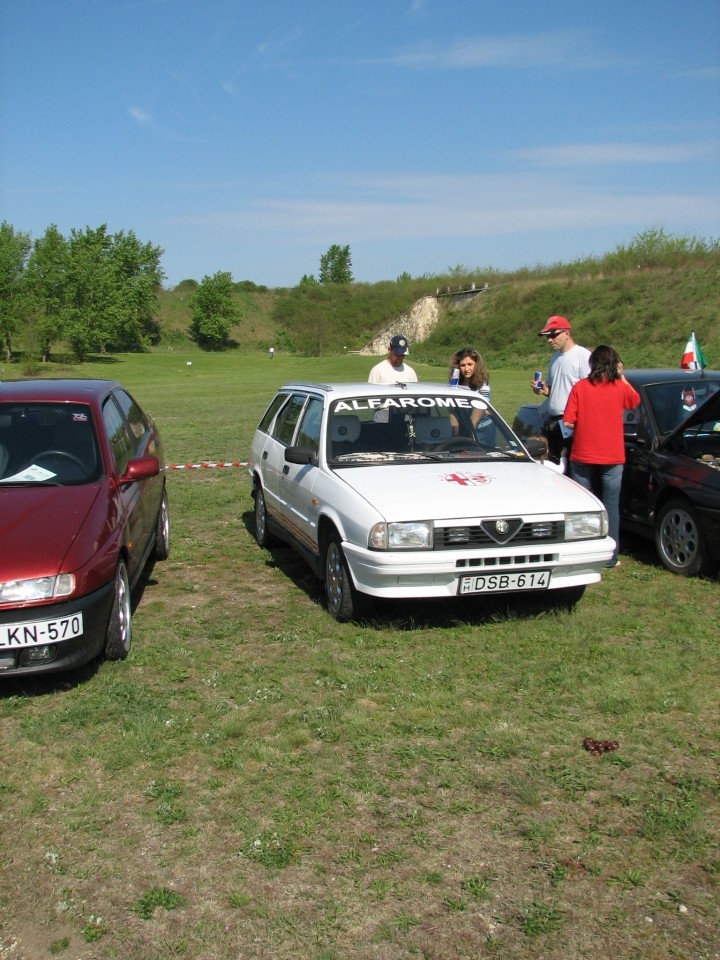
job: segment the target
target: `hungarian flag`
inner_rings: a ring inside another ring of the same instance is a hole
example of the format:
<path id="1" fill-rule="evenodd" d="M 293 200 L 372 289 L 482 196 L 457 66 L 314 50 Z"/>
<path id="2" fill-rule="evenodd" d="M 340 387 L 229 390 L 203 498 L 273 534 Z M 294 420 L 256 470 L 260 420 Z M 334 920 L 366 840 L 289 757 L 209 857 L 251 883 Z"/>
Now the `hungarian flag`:
<path id="1" fill-rule="evenodd" d="M 707 366 L 707 362 L 700 346 L 698 342 L 694 330 L 688 341 L 683 354 L 681 362 L 681 369 L 692 370 L 702 370 Z"/>

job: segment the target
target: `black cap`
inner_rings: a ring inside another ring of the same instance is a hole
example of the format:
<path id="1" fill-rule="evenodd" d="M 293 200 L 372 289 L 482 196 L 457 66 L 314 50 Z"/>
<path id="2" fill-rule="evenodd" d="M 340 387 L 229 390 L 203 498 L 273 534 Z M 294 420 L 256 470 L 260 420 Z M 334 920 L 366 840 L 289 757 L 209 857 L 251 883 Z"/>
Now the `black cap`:
<path id="1" fill-rule="evenodd" d="M 392 336 L 390 343 L 390 350 L 394 353 L 401 356 L 407 354 L 409 350 L 408 342 L 406 338 L 400 335 Z"/>

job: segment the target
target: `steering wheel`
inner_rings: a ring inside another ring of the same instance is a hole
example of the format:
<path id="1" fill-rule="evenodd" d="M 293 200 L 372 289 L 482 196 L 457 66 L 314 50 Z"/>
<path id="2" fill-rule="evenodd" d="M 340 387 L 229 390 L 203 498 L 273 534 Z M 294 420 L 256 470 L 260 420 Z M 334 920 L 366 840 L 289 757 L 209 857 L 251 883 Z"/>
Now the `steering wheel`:
<path id="1" fill-rule="evenodd" d="M 435 449 L 438 451 L 449 451 L 455 449 L 471 449 L 476 448 L 484 451 L 484 447 L 479 442 L 468 437 L 455 436 L 437 445 Z"/>
<path id="2" fill-rule="evenodd" d="M 55 458 L 61 458 L 69 461 L 80 469 L 84 475 L 86 471 L 86 466 L 77 456 L 64 450 L 58 449 L 51 449 L 43 451 L 32 459 L 35 464 L 40 464 L 40 461 Z"/>

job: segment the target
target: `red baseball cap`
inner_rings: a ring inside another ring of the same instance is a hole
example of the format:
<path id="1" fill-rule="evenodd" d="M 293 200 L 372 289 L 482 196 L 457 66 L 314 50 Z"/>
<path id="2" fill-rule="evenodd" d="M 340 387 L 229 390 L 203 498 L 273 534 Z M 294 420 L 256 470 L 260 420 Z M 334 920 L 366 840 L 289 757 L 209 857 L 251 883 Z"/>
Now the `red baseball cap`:
<path id="1" fill-rule="evenodd" d="M 540 331 L 538 335 L 543 336 L 550 336 L 557 332 L 571 330 L 571 325 L 568 319 L 563 316 L 556 315 L 549 318 L 544 328 Z"/>

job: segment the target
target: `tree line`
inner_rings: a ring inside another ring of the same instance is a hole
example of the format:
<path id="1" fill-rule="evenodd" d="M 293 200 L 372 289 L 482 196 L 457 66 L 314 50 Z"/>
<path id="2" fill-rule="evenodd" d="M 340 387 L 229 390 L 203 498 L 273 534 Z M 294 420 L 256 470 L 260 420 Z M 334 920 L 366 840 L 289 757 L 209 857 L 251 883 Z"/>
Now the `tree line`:
<path id="1" fill-rule="evenodd" d="M 27 356 L 46 363 L 57 344 L 65 343 L 79 361 L 95 353 L 140 350 L 160 341 L 157 292 L 165 276 L 160 261 L 164 251 L 150 243 L 142 243 L 132 231 L 110 233 L 105 224 L 95 229 L 72 229 L 67 238 L 52 224 L 41 237 L 34 240 L 5 221 L 0 224 L 0 344 L 8 363 L 12 361 L 14 340 L 21 336 Z M 230 273 L 221 271 L 203 278 L 190 297 L 190 335 L 203 349 L 218 350 L 228 345 L 231 326 L 238 317 L 233 295 L 237 288 Z M 319 279 L 305 275 L 299 285 L 353 283 L 350 247 L 333 244 L 320 259 Z"/>
<path id="2" fill-rule="evenodd" d="M 159 339 L 156 291 L 164 277 L 160 261 L 163 251 L 152 244 L 141 242 L 132 231 L 110 234 L 105 224 L 95 229 L 73 230 L 67 238 L 53 224 L 41 236 L 32 242 L 29 235 L 4 222 L 0 226 L 0 336 L 6 359 L 12 360 L 13 339 L 22 331 L 26 352 L 46 362 L 54 345 L 64 341 L 80 361 L 95 352 L 138 350 Z"/>

